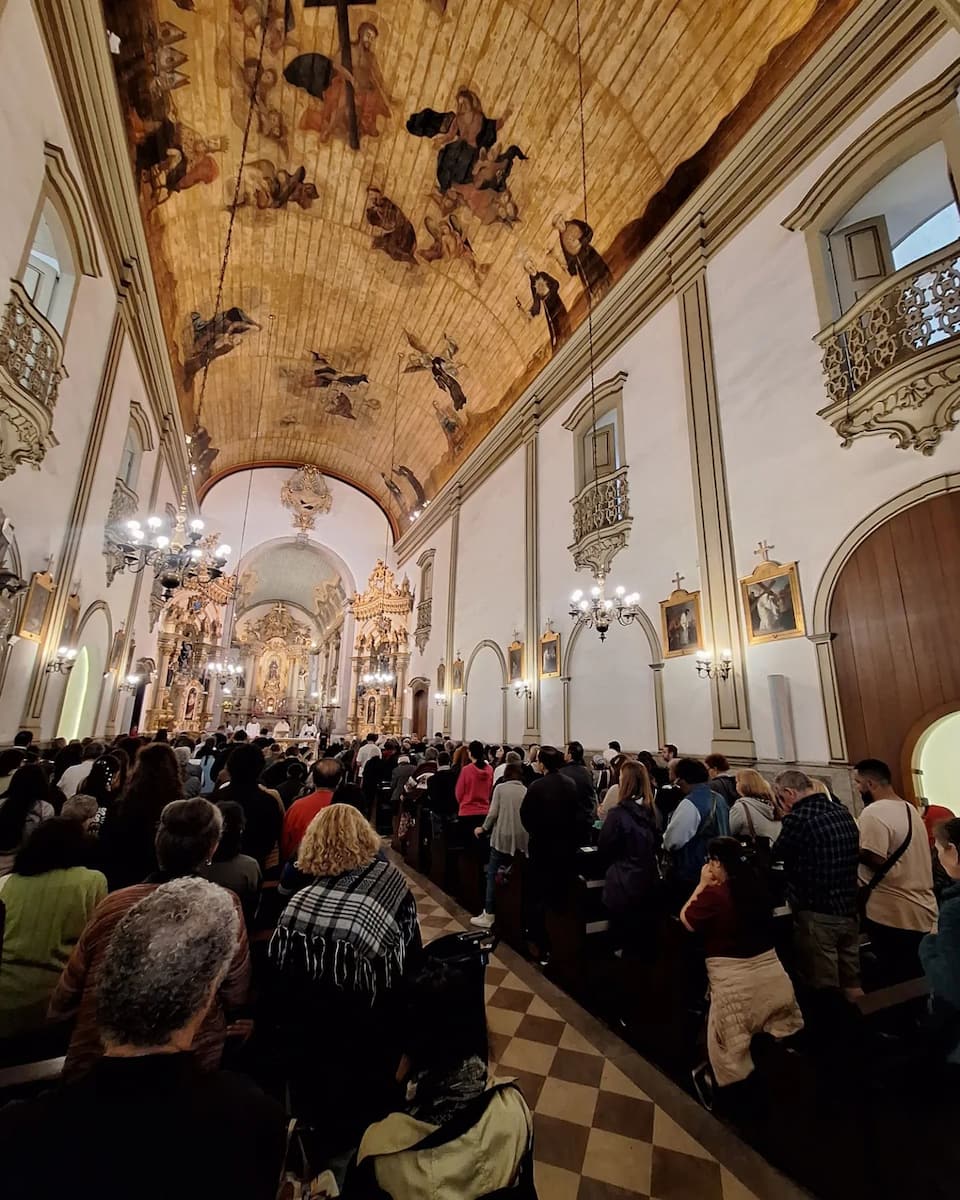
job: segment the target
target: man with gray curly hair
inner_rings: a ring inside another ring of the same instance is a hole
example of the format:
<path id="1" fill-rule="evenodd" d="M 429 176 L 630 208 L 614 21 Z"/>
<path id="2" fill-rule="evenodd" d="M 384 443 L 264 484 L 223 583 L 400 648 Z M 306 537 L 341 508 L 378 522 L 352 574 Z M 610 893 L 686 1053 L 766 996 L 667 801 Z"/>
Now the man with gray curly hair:
<path id="1" fill-rule="evenodd" d="M 8 1194 L 50 1200 L 63 1195 L 66 1178 L 71 1196 L 116 1200 L 136 1194 L 139 1200 L 204 1200 L 221 1195 L 236 1200 L 273 1200 L 284 1156 L 286 1119 L 282 1108 L 246 1078 L 228 1072 L 203 1070 L 191 1052 L 194 1038 L 231 963 L 240 933 L 240 919 L 230 892 L 199 878 L 180 878 L 160 886 L 135 904 L 116 924 L 103 961 L 96 989 L 97 1017 L 105 1054 L 83 1078 L 35 1101 L 0 1110 L 0 1159 Z M 58 1154 L 49 1154 L 49 1129 L 58 1129 Z M 228 1147 L 229 1153 L 210 1153 L 211 1147 Z"/>

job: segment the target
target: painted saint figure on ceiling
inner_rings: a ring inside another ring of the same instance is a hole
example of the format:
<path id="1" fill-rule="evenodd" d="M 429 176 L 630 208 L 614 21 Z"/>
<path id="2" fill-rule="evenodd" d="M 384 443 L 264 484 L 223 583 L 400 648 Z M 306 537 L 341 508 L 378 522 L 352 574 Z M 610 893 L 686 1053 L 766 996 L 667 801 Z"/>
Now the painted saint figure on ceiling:
<path id="1" fill-rule="evenodd" d="M 318 53 L 301 54 L 292 60 L 284 70 L 284 76 L 289 83 L 306 91 L 312 98 L 300 121 L 300 129 L 317 133 L 322 143 L 335 137 L 348 142 L 350 135 L 350 113 L 347 85 L 352 85 L 359 137 L 380 137 L 382 119 L 389 118 L 394 100 L 389 93 L 376 53 L 376 43 L 379 37 L 378 27 L 369 21 L 364 21 L 359 26 L 356 40 L 351 41 L 351 68 Z"/>
<path id="2" fill-rule="evenodd" d="M 243 336 L 254 329 L 260 330 L 262 326 L 238 307 L 234 305 L 206 321 L 198 311 L 191 312 L 189 332 L 185 340 L 184 385 L 189 390 L 197 374 L 217 358 L 228 354 L 238 346 Z"/>
<path id="3" fill-rule="evenodd" d="M 593 228 L 581 220 L 569 220 L 560 215 L 554 218 L 554 226 L 558 232 L 562 254 L 569 274 L 578 277 L 584 290 L 588 292 L 592 303 L 597 303 L 613 284 L 612 275 L 603 257 L 592 246 Z"/>
<path id="4" fill-rule="evenodd" d="M 438 388 L 449 395 L 456 411 L 463 409 L 467 403 L 467 398 L 457 378 L 462 365 L 456 361 L 458 346 L 448 335 L 444 334 L 446 354 L 433 355 L 413 334 L 405 330 L 405 336 L 414 353 L 408 355 L 408 363 L 403 373 L 430 371 Z"/>
<path id="5" fill-rule="evenodd" d="M 378 188 L 371 186 L 366 189 L 366 221 L 383 232 L 374 234 L 372 241 L 372 249 L 381 251 L 396 261 L 416 265 L 416 233 L 412 223 L 397 205 Z"/>
<path id="6" fill-rule="evenodd" d="M 532 304 L 529 310 L 518 296 L 516 302 L 518 307 L 530 320 L 535 319 L 542 311 L 546 319 L 551 346 L 554 350 L 570 333 L 570 326 L 568 312 L 560 294 L 560 285 L 557 279 L 545 272 L 539 271 L 534 263 L 529 260 L 523 264 L 529 278 Z"/>
<path id="7" fill-rule="evenodd" d="M 516 160 L 526 161 L 526 156 L 518 146 L 512 145 L 500 153 L 497 144 L 501 128 L 511 115 L 508 110 L 502 118 L 491 118 L 485 115 L 479 96 L 463 87 L 457 94 L 455 111 L 439 112 L 432 109 L 421 110 L 409 116 L 406 127 L 413 136 L 435 138 L 439 145 L 436 170 L 438 199 L 442 212 L 448 213 L 464 202 L 485 225 L 497 221 L 511 224 L 519 217 L 507 183 Z"/>
<path id="8" fill-rule="evenodd" d="M 308 211 L 320 194 L 314 183 L 306 181 L 306 168 L 302 165 L 293 172 L 277 167 L 268 159 L 259 159 L 244 164 L 235 208 L 250 207 L 259 211 L 284 208 L 291 202 Z M 231 202 L 227 207 L 229 211 L 234 207 L 232 195 Z"/>

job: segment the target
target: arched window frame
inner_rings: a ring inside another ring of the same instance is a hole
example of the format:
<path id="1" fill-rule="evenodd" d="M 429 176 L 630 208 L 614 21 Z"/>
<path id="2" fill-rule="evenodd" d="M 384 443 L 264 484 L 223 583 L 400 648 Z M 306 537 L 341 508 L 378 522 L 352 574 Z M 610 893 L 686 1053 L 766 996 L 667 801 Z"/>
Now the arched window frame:
<path id="1" fill-rule="evenodd" d="M 429 549 L 422 554 L 417 562 L 420 573 L 420 586 L 418 590 L 417 622 L 413 637 L 418 649 L 422 654 L 427 644 L 432 630 L 432 602 L 433 594 L 435 549 Z"/>

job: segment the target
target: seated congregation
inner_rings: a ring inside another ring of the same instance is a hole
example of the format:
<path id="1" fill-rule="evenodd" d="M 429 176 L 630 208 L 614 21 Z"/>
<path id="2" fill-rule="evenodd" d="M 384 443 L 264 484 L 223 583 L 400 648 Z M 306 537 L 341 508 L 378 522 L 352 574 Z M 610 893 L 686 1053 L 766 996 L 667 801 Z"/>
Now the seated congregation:
<path id="1" fill-rule="evenodd" d="M 960 820 L 921 812 L 895 794 L 885 764 L 865 759 L 854 776 L 865 807 L 858 821 L 823 783 L 788 768 L 770 782 L 754 769 L 732 770 L 723 756 L 680 757 L 674 745 L 632 755 L 615 742 L 589 762 L 582 746 L 527 748 L 392 738 L 286 749 L 240 730 L 195 744 L 184 735 L 35 749 L 26 734 L 0 760 L 7 779 L 0 800 L 0 1069 L 63 1059 L 61 1075 L 0 1092 L 0 1160 L 9 1195 L 61 1196 L 68 1162 L 71 1195 L 273 1198 L 282 1175 L 315 1180 L 316 1194 L 364 1198 L 533 1196 L 533 1117 L 518 1084 L 490 1078 L 483 972 L 496 934 L 721 1112 L 732 1110 L 767 1064 L 827 1037 L 901 987 L 929 992 L 928 1010 L 915 1030 L 921 1068 L 952 1088 L 960 1055 Z M 476 932 L 422 941 L 415 900 L 397 856 L 473 910 Z"/>

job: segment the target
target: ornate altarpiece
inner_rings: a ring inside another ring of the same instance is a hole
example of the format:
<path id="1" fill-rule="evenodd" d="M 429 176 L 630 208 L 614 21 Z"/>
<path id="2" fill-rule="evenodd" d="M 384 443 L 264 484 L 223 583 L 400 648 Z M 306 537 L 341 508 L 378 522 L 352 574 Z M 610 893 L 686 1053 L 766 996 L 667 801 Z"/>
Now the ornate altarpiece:
<path id="1" fill-rule="evenodd" d="M 402 732 L 402 708 L 406 676 L 410 658 L 408 625 L 413 608 L 414 597 L 407 577 L 398 585 L 393 574 L 382 560 L 378 560 L 364 592 L 353 596 L 347 604 L 357 623 L 351 686 L 351 710 L 348 722 L 349 733 L 361 737 L 372 731 L 397 736 Z M 364 676 L 390 676 L 390 682 L 375 680 L 364 682 Z"/>

